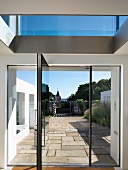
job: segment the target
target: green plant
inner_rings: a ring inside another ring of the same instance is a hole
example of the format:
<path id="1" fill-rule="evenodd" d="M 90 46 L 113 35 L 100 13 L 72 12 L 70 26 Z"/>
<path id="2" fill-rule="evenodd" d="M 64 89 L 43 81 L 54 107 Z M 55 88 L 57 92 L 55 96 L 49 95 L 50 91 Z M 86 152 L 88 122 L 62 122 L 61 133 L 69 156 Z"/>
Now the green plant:
<path id="1" fill-rule="evenodd" d="M 100 103 L 98 104 L 93 104 L 92 109 L 92 121 L 98 123 L 98 124 L 103 126 L 110 127 L 111 117 L 111 112 L 110 103 Z M 88 118 L 87 119 L 89 118 L 90 111 L 91 110 L 87 109 L 84 114 L 84 118 Z"/>
<path id="2" fill-rule="evenodd" d="M 101 103 L 93 109 L 92 114 L 92 121 L 97 123 L 103 126 L 104 126 L 110 127 L 110 116 L 111 112 L 110 105 L 109 103 Z"/>
<path id="3" fill-rule="evenodd" d="M 83 101 L 84 103 L 83 99 L 77 99 L 76 101 L 78 104 L 79 108 L 81 112 L 81 114 L 84 114 L 84 110 Z"/>

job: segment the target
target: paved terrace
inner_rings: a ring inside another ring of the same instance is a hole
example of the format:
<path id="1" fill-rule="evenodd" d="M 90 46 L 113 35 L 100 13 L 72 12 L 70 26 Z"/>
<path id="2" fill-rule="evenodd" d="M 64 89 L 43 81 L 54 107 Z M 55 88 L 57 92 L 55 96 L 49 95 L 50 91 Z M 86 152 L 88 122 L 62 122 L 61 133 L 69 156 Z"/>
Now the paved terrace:
<path id="1" fill-rule="evenodd" d="M 53 117 L 48 120 L 47 119 L 46 137 L 45 135 L 46 141 L 46 147 L 42 147 L 42 163 L 49 163 L 53 164 L 57 163 L 66 164 L 87 164 L 88 166 L 89 158 L 89 123 L 87 119 L 84 119 L 80 117 Z M 115 161 L 111 158 L 110 153 L 110 141 L 111 143 L 110 129 L 101 126 L 93 122 L 92 126 L 93 130 L 92 131 L 92 163 L 95 164 L 103 164 L 116 165 Z M 21 142 L 17 144 L 17 154 L 13 160 L 12 159 L 11 163 L 19 164 L 36 163 L 36 147 L 34 144 L 34 130 L 31 130 L 29 135 L 22 140 Z M 43 138 L 44 140 L 43 134 L 42 137 L 42 145 L 44 145 L 44 143 Z"/>

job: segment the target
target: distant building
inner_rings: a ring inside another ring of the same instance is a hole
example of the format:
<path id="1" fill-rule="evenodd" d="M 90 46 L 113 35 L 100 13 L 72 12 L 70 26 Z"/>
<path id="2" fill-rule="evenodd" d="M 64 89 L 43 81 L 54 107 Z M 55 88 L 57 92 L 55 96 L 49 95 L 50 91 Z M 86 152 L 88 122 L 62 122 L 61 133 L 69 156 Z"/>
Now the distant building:
<path id="1" fill-rule="evenodd" d="M 57 108 L 61 108 L 61 97 L 58 90 L 57 89 L 57 94 L 55 96 L 55 100 L 56 106 Z"/>
<path id="2" fill-rule="evenodd" d="M 110 103 L 111 103 L 111 90 L 107 91 L 101 92 L 101 102 Z"/>

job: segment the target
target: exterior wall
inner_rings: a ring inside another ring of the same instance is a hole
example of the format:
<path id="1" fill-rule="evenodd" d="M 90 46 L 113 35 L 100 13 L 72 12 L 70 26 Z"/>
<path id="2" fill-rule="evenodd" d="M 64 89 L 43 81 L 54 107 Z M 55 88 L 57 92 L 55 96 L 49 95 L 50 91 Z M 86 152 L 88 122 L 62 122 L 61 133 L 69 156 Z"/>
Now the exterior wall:
<path id="1" fill-rule="evenodd" d="M 8 86 L 8 122 L 7 120 L 8 126 L 8 161 L 10 162 L 16 154 L 16 71 L 13 69 L 12 68 L 9 72 L 8 77 L 8 83 L 9 81 Z"/>
<path id="2" fill-rule="evenodd" d="M 127 144 L 128 146 L 128 135 L 127 131 L 128 127 L 128 105 L 127 101 L 128 97 L 128 93 L 127 89 L 128 85 L 128 75 L 127 77 L 128 71 L 128 57 L 126 56 L 105 55 L 90 55 L 92 56 L 84 55 L 77 55 L 73 56 L 67 55 L 68 59 L 69 60 L 65 60 L 65 65 L 66 63 L 71 64 L 76 64 L 74 63 L 81 64 L 87 64 L 93 65 L 91 64 L 104 65 L 113 65 L 118 64 L 116 65 L 121 65 L 121 156 L 121 168 L 123 169 L 127 169 L 128 165 L 127 156 L 128 158 Z M 31 55 L 27 54 L 29 55 L 0 55 L 1 62 L 0 63 L 0 70 L 1 84 L 0 93 L 2 97 L 0 99 L 0 130 L 0 151 L 1 149 L 0 156 L 0 167 L 2 168 L 7 166 L 7 161 L 6 157 L 7 153 L 7 106 L 7 65 L 12 64 L 26 64 L 30 65 L 32 64 L 36 64 L 36 55 Z M 58 57 L 57 59 L 55 58 L 57 64 L 62 63 L 61 60 L 61 56 L 58 60 Z"/>
<path id="3" fill-rule="evenodd" d="M 111 101 L 111 90 L 107 91 L 101 92 L 101 102 L 103 102 L 110 103 Z"/>
<path id="4" fill-rule="evenodd" d="M 30 102 L 29 97 L 30 94 L 34 96 L 35 96 L 36 91 L 36 87 L 18 78 L 16 78 L 16 72 L 15 68 L 11 68 L 9 71 L 8 76 L 8 88 L 9 86 L 8 93 L 8 116 L 8 164 L 13 159 L 16 154 L 16 144 L 21 141 L 24 137 L 28 135 L 29 133 L 30 123 L 33 127 L 36 125 L 32 123 L 34 122 L 35 123 L 36 117 L 35 119 L 34 104 L 34 97 L 33 100 L 33 110 L 30 110 Z M 16 124 L 16 108 L 17 104 L 16 93 L 19 92 L 19 102 L 18 100 L 19 106 L 19 125 Z M 20 129 L 20 131 L 17 135 L 16 131 L 19 129 Z M 32 122 L 30 121 L 34 121 Z"/>

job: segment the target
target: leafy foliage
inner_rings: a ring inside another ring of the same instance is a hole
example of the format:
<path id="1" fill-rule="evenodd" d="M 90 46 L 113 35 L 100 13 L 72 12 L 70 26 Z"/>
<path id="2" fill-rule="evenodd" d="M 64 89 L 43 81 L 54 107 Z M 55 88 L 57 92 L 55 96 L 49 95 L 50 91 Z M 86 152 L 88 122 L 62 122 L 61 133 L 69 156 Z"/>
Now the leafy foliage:
<path id="1" fill-rule="evenodd" d="M 111 112 L 110 103 L 100 103 L 96 106 L 93 106 L 92 111 L 92 121 L 97 123 L 103 126 L 110 127 L 111 117 Z M 90 115 L 89 109 L 87 109 L 84 116 L 85 118 L 89 118 L 89 113 Z"/>
<path id="2" fill-rule="evenodd" d="M 76 101 L 78 104 L 79 108 L 81 112 L 82 115 L 84 112 L 84 110 L 83 101 L 84 103 L 83 99 L 77 99 Z"/>
<path id="3" fill-rule="evenodd" d="M 111 90 L 111 79 L 101 79 L 100 81 L 96 83 L 95 80 L 93 83 L 92 81 L 93 94 L 92 99 L 95 100 L 100 100 L 100 94 L 102 91 L 106 91 Z M 71 94 L 67 100 L 70 101 L 76 101 L 77 99 L 81 99 L 89 101 L 89 83 L 84 84 L 80 85 L 79 86 L 77 92 L 75 94 Z"/>

